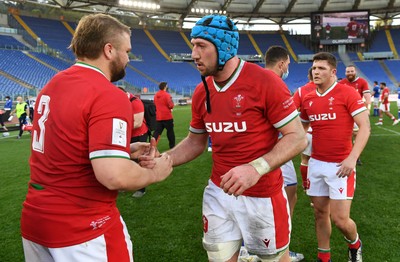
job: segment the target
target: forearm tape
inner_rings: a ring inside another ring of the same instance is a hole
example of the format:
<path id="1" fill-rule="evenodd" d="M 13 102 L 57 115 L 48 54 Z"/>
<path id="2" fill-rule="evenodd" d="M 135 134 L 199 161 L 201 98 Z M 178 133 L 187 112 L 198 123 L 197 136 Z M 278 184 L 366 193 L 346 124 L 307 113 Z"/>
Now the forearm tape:
<path id="1" fill-rule="evenodd" d="M 265 175 L 266 174 L 271 171 L 271 169 L 268 163 L 263 157 L 260 157 L 248 163 L 252 166 L 253 166 L 260 175 L 261 176 Z"/>

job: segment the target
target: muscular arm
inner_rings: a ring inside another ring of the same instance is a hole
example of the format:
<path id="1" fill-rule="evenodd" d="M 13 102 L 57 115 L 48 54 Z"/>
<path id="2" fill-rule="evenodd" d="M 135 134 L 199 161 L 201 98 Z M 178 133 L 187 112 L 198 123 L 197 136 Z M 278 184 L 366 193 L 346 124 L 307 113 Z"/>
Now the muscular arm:
<path id="1" fill-rule="evenodd" d="M 384 93 L 382 100 L 382 102 L 387 102 L 388 101 L 389 95 L 388 93 Z"/>
<path id="2" fill-rule="evenodd" d="M 274 170 L 300 153 L 306 147 L 307 143 L 306 136 L 301 124 L 299 117 L 297 117 L 279 130 L 283 136 L 273 148 L 270 152 L 260 157 L 264 158 L 270 167 L 270 170 Z M 220 186 L 226 193 L 235 195 L 237 196 L 242 194 L 246 190 L 257 183 L 261 176 L 255 168 L 249 164 L 245 164 L 233 168 L 223 175 Z M 267 174 L 261 174 L 268 176 L 268 172 Z"/>
<path id="3" fill-rule="evenodd" d="M 133 115 L 134 123 L 134 128 L 138 128 L 142 126 L 143 122 L 144 114 L 144 112 L 139 112 L 141 113 L 137 113 Z"/>
<path id="4" fill-rule="evenodd" d="M 166 153 L 172 157 L 173 166 L 177 166 L 188 162 L 194 159 L 204 152 L 208 138 L 208 133 L 198 134 L 193 133 L 189 132 L 188 136 L 184 139 L 177 145 Z"/>
<path id="5" fill-rule="evenodd" d="M 156 163 L 153 169 L 142 168 L 134 162 L 130 160 L 122 158 L 98 158 L 91 161 L 94 172 L 97 180 L 106 187 L 111 190 L 136 190 L 157 182 L 164 180 L 172 171 L 172 163 L 170 158 L 166 155 L 155 159 Z"/>
<path id="6" fill-rule="evenodd" d="M 363 93 L 363 96 L 365 100 L 365 105 L 368 106 L 371 104 L 371 93 L 367 92 L 368 93 Z"/>
<path id="7" fill-rule="evenodd" d="M 370 123 L 368 114 L 368 110 L 366 110 L 361 113 L 355 116 L 354 117 L 354 122 L 358 125 L 359 129 L 352 149 L 349 155 L 340 165 L 340 167 L 337 173 L 338 177 L 350 176 L 356 165 L 356 162 L 366 145 L 370 135 Z"/>
<path id="8" fill-rule="evenodd" d="M 270 166 L 272 170 L 279 167 L 286 162 L 290 160 L 304 150 L 307 145 L 306 135 L 301 123 L 299 117 L 297 117 L 279 130 L 282 135 L 282 137 L 270 152 L 267 153 L 264 157 Z"/>

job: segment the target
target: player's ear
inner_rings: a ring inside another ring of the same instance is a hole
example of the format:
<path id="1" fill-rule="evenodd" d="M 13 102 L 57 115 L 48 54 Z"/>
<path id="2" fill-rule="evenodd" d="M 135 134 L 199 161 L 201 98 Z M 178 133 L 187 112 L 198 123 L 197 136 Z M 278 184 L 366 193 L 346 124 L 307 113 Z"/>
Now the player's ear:
<path id="1" fill-rule="evenodd" d="M 103 48 L 103 52 L 104 54 L 107 59 L 111 59 L 112 54 L 113 50 L 113 47 L 111 43 L 106 43 Z"/>

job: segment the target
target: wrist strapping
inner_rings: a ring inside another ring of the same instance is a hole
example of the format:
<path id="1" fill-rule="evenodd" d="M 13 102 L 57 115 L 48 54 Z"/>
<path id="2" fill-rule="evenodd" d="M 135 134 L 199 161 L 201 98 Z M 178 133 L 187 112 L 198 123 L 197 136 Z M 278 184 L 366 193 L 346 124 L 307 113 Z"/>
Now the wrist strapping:
<path id="1" fill-rule="evenodd" d="M 254 167 L 259 174 L 261 176 L 262 176 L 271 171 L 271 169 L 268 163 L 263 157 L 260 157 L 248 163 Z"/>

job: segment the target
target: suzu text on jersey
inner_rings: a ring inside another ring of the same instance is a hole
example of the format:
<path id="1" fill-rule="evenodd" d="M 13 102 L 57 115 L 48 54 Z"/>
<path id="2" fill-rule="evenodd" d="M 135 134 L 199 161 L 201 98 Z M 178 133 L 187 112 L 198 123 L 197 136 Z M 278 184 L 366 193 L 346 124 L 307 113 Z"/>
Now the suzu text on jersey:
<path id="1" fill-rule="evenodd" d="M 336 118 L 336 113 L 320 113 L 322 114 L 317 114 L 309 115 L 309 120 L 312 121 L 320 121 L 331 120 L 335 120 Z"/>
<path id="2" fill-rule="evenodd" d="M 224 133 L 229 133 L 238 132 L 238 133 L 247 131 L 247 128 L 246 121 L 241 121 L 243 122 L 209 122 L 205 123 L 205 126 L 208 133 L 213 133 L 211 132 L 219 133 L 223 132 Z"/>

